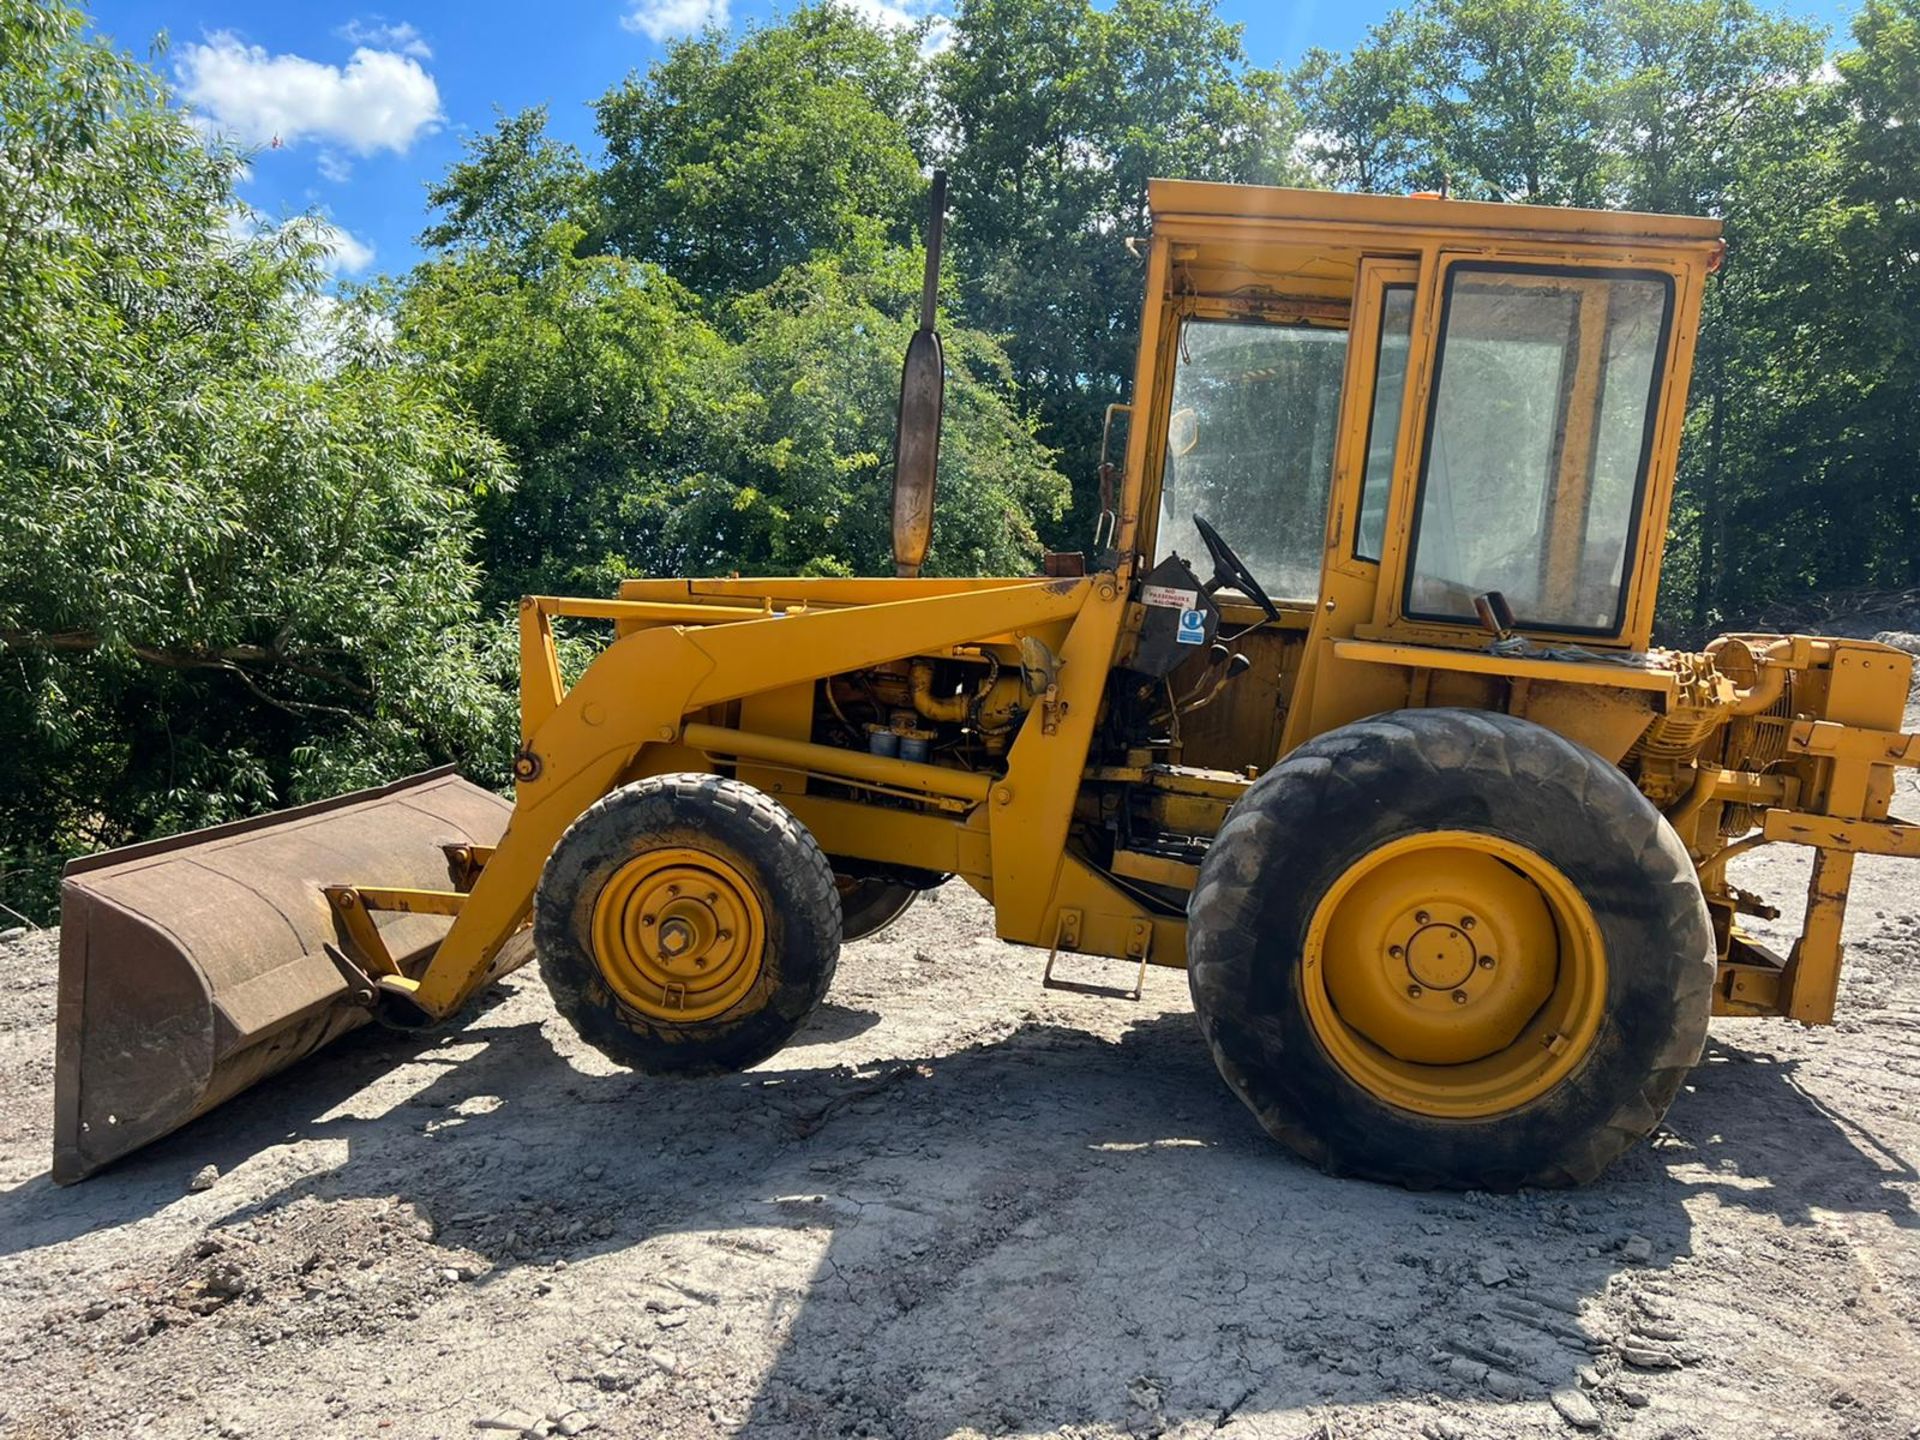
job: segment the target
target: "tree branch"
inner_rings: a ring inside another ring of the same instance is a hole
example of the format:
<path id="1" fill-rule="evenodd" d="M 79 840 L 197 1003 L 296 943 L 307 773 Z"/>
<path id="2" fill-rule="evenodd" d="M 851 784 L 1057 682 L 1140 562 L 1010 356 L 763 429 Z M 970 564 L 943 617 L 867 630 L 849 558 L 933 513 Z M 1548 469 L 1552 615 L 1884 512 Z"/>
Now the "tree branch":
<path id="1" fill-rule="evenodd" d="M 213 669 L 245 674 L 240 668 L 246 665 L 277 666 L 339 688 L 362 698 L 372 698 L 372 690 L 341 675 L 285 652 L 286 630 L 282 630 L 271 646 L 241 645 L 219 648 L 168 648 L 129 642 L 126 648 L 137 658 L 150 665 L 178 670 Z M 90 653 L 108 644 L 96 631 L 43 632 L 27 631 L 0 631 L 0 649 L 68 653 Z"/>

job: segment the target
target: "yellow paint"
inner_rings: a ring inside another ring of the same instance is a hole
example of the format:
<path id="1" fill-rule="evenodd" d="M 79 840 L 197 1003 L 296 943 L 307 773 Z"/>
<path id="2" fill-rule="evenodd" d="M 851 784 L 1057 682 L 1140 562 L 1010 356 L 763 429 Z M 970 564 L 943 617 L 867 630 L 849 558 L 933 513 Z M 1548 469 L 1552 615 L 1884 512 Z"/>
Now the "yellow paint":
<path id="1" fill-rule="evenodd" d="M 1512 657 L 1489 653 L 1484 649 L 1439 651 L 1417 645 L 1350 640 L 1334 643 L 1332 649 L 1337 658 L 1368 663 L 1574 684 L 1587 687 L 1643 690 L 1670 697 L 1678 693 L 1677 677 L 1671 669 L 1656 663 L 1643 668 L 1607 663 Z"/>
<path id="2" fill-rule="evenodd" d="M 647 745 L 678 742 L 685 717 L 704 708 L 819 677 L 823 669 L 857 669 L 1029 629 L 1074 621 L 1096 596 L 1095 580 L 1016 581 L 916 594 L 890 603 L 827 608 L 705 627 L 657 626 L 634 630 L 603 651 L 528 738 L 524 749 L 532 772 L 519 780 L 511 822 L 447 936 L 416 983 L 383 980 L 430 1016 L 450 1015 L 472 994 L 502 942 L 526 919 L 544 860 L 569 823 L 629 774 Z M 1097 700 L 1097 674 L 1075 685 L 1076 696 L 1093 686 Z M 1093 706 L 1087 704 L 1083 727 L 1091 727 Z M 1105 671 L 1103 662 L 1082 669 Z"/>
<path id="3" fill-rule="evenodd" d="M 1121 850 L 1114 853 L 1112 867 L 1113 873 L 1121 877 L 1176 889 L 1191 891 L 1197 882 L 1198 866 L 1157 855 Z"/>
<path id="4" fill-rule="evenodd" d="M 873 755 L 859 751 L 704 724 L 688 724 L 684 731 L 685 744 L 714 756 L 753 760 L 801 774 L 811 773 L 863 782 L 897 793 L 943 796 L 975 805 L 986 800 L 992 784 L 991 777 L 979 773 Z"/>
<path id="5" fill-rule="evenodd" d="M 591 924 L 592 954 L 604 980 L 623 1004 L 650 1019 L 672 1023 L 692 1023 L 726 1013 L 750 993 L 760 975 L 766 940 L 766 917 L 756 892 L 737 868 L 714 854 L 678 845 L 647 852 L 627 862 L 605 884 L 595 902 Z"/>
<path id="6" fill-rule="evenodd" d="M 1563 873 L 1532 851 L 1499 837 L 1468 831 L 1438 831 L 1404 837 L 1368 853 L 1337 880 L 1314 910 L 1301 960 L 1301 987 L 1307 1013 L 1318 1041 L 1352 1081 L 1397 1108 L 1436 1118 L 1483 1118 L 1512 1110 L 1553 1089 L 1578 1069 L 1598 1032 L 1606 998 L 1606 949 L 1589 903 Z"/>

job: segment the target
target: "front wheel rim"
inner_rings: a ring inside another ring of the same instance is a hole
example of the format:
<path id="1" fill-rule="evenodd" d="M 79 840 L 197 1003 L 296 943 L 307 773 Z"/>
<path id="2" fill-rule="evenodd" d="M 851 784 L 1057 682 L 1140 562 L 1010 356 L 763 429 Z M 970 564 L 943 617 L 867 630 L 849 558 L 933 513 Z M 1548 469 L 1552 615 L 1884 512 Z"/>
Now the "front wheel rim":
<path id="1" fill-rule="evenodd" d="M 1553 1090 L 1578 1068 L 1591 1050 L 1604 1011 L 1607 979 L 1606 947 L 1590 906 L 1563 872 L 1532 850 L 1501 837 L 1460 829 L 1406 836 L 1370 851 L 1345 870 L 1315 908 L 1302 956 L 1303 1000 L 1315 1036 L 1343 1074 L 1370 1094 L 1402 1110 L 1438 1119 L 1479 1119 L 1513 1110 Z"/>
<path id="2" fill-rule="evenodd" d="M 766 930 L 764 907 L 741 871 L 707 851 L 672 846 L 627 860 L 605 883 L 595 901 L 591 924 L 592 951 L 599 972 L 620 1002 L 650 1019 L 673 1023 L 694 1023 L 724 1013 L 745 998 L 760 977 Z"/>

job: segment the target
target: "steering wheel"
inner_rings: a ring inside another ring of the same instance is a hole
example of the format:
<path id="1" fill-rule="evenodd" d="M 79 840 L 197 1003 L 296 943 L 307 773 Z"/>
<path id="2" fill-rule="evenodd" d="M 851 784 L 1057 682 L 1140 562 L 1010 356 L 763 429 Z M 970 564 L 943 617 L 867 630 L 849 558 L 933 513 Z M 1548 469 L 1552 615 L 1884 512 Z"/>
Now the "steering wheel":
<path id="1" fill-rule="evenodd" d="M 1193 525 L 1208 549 L 1214 567 L 1213 578 L 1204 588 L 1207 594 L 1212 595 L 1222 588 L 1230 585 L 1253 601 L 1270 620 L 1280 620 L 1281 614 L 1259 583 L 1210 522 L 1196 512 L 1192 516 Z"/>

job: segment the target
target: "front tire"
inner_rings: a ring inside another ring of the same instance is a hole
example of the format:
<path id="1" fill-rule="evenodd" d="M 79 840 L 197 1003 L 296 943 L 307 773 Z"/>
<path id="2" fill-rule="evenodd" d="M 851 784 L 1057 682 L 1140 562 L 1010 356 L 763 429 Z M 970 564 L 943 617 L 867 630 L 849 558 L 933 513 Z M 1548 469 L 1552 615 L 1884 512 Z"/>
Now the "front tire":
<path id="1" fill-rule="evenodd" d="M 712 1074 L 744 1069 L 779 1051 L 825 996 L 837 965 L 843 921 L 832 869 L 811 834 L 781 805 L 752 786 L 709 774 L 677 774 L 648 778 L 614 791 L 592 806 L 565 832 L 545 865 L 537 897 L 534 933 L 540 968 L 558 1009 L 586 1042 L 618 1064 L 653 1074 Z"/>
<path id="2" fill-rule="evenodd" d="M 1335 730 L 1294 751 L 1236 803 L 1203 865 L 1189 905 L 1189 978 L 1200 1026 L 1222 1075 L 1270 1133 L 1329 1171 L 1422 1187 L 1508 1189 L 1586 1183 L 1656 1126 L 1703 1047 L 1716 965 L 1710 922 L 1690 859 L 1669 824 L 1617 767 L 1542 727 L 1504 714 L 1439 709 L 1395 712 Z"/>

